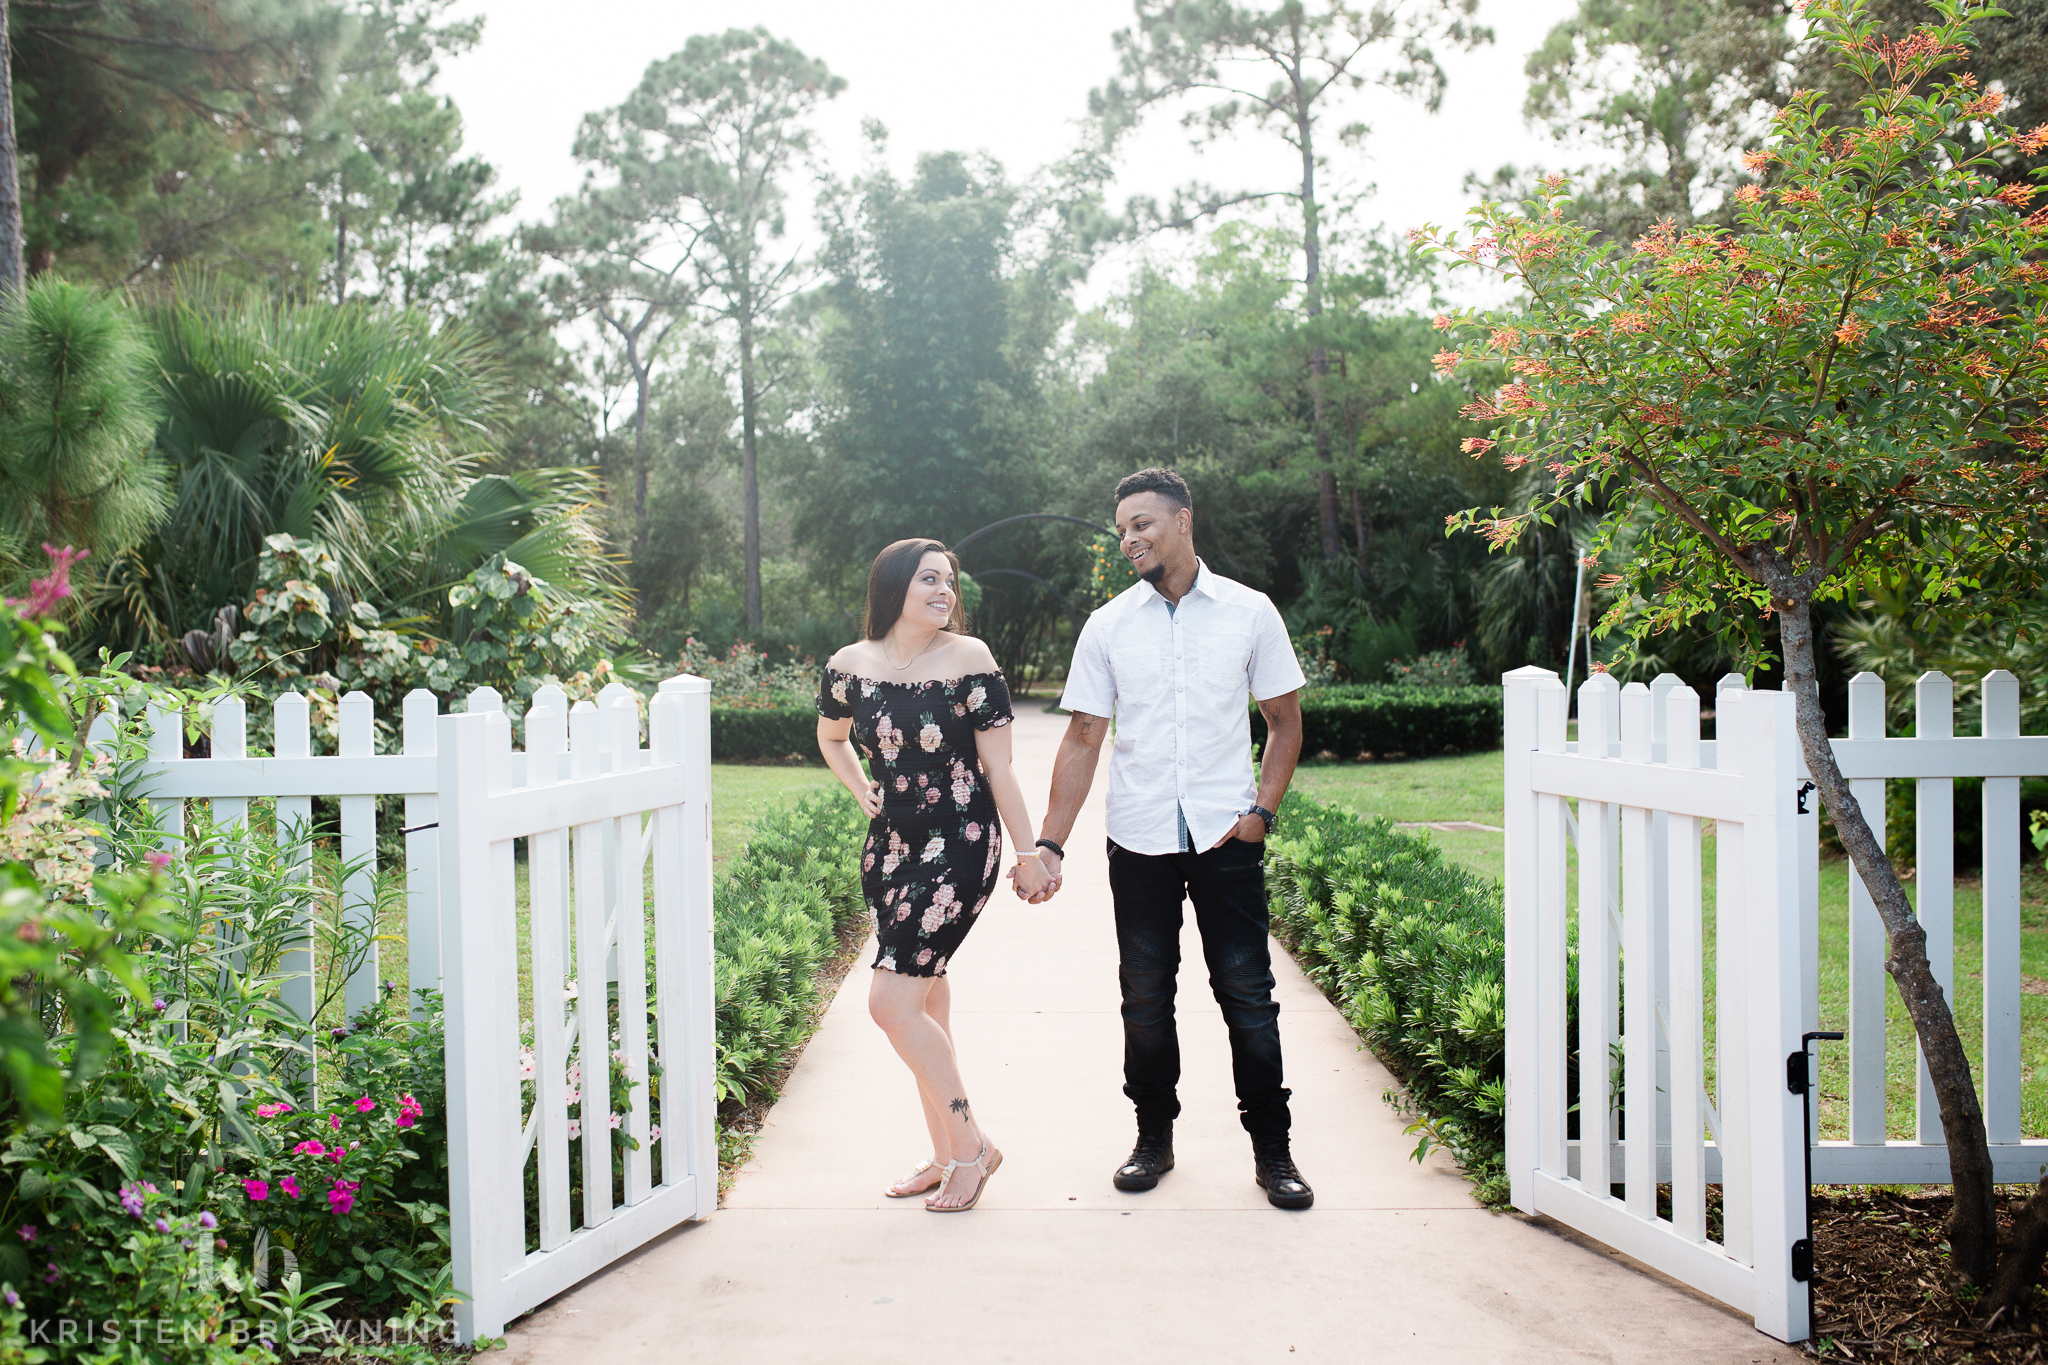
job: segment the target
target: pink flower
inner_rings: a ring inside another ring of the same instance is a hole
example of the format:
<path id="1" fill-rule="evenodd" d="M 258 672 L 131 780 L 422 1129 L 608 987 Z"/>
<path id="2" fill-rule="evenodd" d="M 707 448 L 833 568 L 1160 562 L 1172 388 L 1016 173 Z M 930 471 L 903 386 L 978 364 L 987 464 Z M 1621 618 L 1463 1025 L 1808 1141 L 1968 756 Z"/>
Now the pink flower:
<path id="1" fill-rule="evenodd" d="M 917 956 L 916 961 L 920 966 L 928 964 L 933 956 L 933 952 L 929 947 L 921 950 Z"/>
<path id="2" fill-rule="evenodd" d="M 570 1087 L 566 1094 L 566 1103 L 573 1104 L 581 1103 L 580 1087 Z"/>
<path id="3" fill-rule="evenodd" d="M 290 1103 L 281 1101 L 273 1104 L 258 1105 L 256 1112 L 261 1117 L 272 1117 L 283 1114 L 293 1112 L 293 1107 Z"/>
<path id="4" fill-rule="evenodd" d="M 577 1140 L 582 1136 L 580 1120 L 572 1118 L 567 1121 L 567 1136 L 569 1140 Z"/>
<path id="5" fill-rule="evenodd" d="M 337 1215 L 346 1215 L 351 1212 L 355 1199 L 354 1191 L 360 1187 L 358 1183 L 336 1179 L 333 1186 L 328 1193 L 327 1198 L 333 1212 Z"/>
<path id="6" fill-rule="evenodd" d="M 623 1120 L 621 1115 L 617 1113 L 610 1113 L 608 1116 L 608 1128 L 615 1130 L 621 1126 Z"/>
<path id="7" fill-rule="evenodd" d="M 979 841 L 983 832 L 978 822 L 970 822 L 965 828 L 964 833 L 969 841 Z"/>
<path id="8" fill-rule="evenodd" d="M 294 1199 L 300 1198 L 302 1192 L 295 1176 L 287 1176 L 280 1183 L 280 1187 L 285 1194 Z"/>
<path id="9" fill-rule="evenodd" d="M 52 571 L 47 577 L 31 581 L 28 597 L 21 603 L 22 616 L 32 618 L 46 617 L 52 614 L 58 602 L 72 595 L 69 575 L 72 564 L 89 556 L 90 550 L 77 550 L 68 545 L 60 550 L 46 542 L 42 549 L 53 559 Z"/>
<path id="10" fill-rule="evenodd" d="M 146 861 L 154 868 L 160 871 L 169 867 L 172 861 L 172 857 L 168 852 L 158 849 L 149 851 L 145 856 Z"/>
<path id="11" fill-rule="evenodd" d="M 339 1131 L 342 1122 L 341 1117 L 337 1114 L 329 1116 L 329 1125 L 332 1130 Z"/>
<path id="12" fill-rule="evenodd" d="M 20 1237 L 26 1243 L 32 1243 L 36 1240 L 38 1233 L 37 1226 L 30 1224 L 23 1224 L 19 1230 Z"/>
<path id="13" fill-rule="evenodd" d="M 354 1101 L 354 1108 L 359 1112 L 369 1112 L 374 1110 L 377 1106 L 375 1101 L 366 1095 Z"/>
<path id="14" fill-rule="evenodd" d="M 247 1197 L 252 1201 L 260 1202 L 268 1199 L 269 1191 L 268 1183 L 262 1180 L 252 1179 L 245 1179 L 243 1183 Z"/>
<path id="15" fill-rule="evenodd" d="M 408 1128 L 414 1125 L 423 1114 L 423 1108 L 409 1093 L 401 1096 L 400 1111 L 396 1118 L 396 1125 L 401 1128 Z"/>
<path id="16" fill-rule="evenodd" d="M 346 1154 L 345 1150 L 339 1146 L 330 1149 L 327 1154 L 330 1160 L 336 1164 L 340 1164 L 343 1160 Z"/>
<path id="17" fill-rule="evenodd" d="M 309 1139 L 297 1145 L 293 1150 L 293 1154 L 318 1156 L 325 1154 L 326 1149 L 323 1143 L 317 1139 Z"/>

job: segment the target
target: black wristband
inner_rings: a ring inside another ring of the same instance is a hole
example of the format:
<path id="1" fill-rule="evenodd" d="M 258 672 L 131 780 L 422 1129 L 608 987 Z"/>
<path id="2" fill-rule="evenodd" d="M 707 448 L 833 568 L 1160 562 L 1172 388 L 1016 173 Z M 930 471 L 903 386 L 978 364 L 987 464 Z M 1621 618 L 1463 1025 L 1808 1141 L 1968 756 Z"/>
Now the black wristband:
<path id="1" fill-rule="evenodd" d="M 1064 849 L 1057 843 L 1048 839 L 1041 838 L 1036 841 L 1036 846 L 1050 850 L 1054 855 L 1063 861 L 1065 856 Z"/>
<path id="2" fill-rule="evenodd" d="M 1277 814 L 1255 804 L 1244 813 L 1260 816 L 1265 826 L 1267 833 L 1270 835 L 1277 821 Z"/>

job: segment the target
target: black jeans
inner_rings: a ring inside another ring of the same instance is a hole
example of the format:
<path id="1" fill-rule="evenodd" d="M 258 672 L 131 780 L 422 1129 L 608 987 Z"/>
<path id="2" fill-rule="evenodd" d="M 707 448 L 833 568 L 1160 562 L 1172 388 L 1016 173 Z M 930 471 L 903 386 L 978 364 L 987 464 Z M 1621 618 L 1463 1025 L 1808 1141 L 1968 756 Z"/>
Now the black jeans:
<path id="1" fill-rule="evenodd" d="M 1141 1130 L 1169 1124 L 1181 1111 L 1176 1089 L 1182 1067 L 1174 1011 L 1184 899 L 1193 902 L 1211 987 L 1228 1029 L 1241 1123 L 1255 1137 L 1286 1135 L 1290 1124 L 1271 967 L 1262 844 L 1233 840 L 1208 851 L 1141 856 L 1109 841 L 1109 871 L 1118 935 L 1125 1044 L 1125 1094 L 1134 1102 Z"/>

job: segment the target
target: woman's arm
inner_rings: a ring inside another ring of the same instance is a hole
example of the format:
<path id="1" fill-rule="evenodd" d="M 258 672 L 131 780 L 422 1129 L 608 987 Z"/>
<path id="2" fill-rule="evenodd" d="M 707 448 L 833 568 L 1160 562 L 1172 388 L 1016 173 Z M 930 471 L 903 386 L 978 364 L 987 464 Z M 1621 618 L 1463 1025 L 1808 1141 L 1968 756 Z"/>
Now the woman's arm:
<path id="1" fill-rule="evenodd" d="M 1000 816 L 1009 832 L 1014 852 L 1032 854 L 1019 860 L 1015 872 L 1018 891 L 1027 897 L 1037 895 L 1051 879 L 1036 855 L 1037 834 L 1020 785 L 1013 770 L 1011 733 L 1009 725 L 976 731 L 976 745 L 981 768 L 994 796 Z"/>
<path id="2" fill-rule="evenodd" d="M 818 746 L 827 765 L 853 795 L 867 816 L 872 819 L 879 813 L 882 803 L 879 785 L 869 779 L 849 738 L 852 725 L 851 718 L 830 719 L 820 716 L 817 727 Z"/>

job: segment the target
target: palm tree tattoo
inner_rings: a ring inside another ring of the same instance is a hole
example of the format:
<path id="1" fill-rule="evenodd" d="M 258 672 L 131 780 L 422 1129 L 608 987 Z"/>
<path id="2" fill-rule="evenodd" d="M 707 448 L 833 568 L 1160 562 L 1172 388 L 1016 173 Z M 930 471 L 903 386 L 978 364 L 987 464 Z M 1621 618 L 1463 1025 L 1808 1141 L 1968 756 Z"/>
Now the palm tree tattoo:
<path id="1" fill-rule="evenodd" d="M 953 1112 L 960 1115 L 963 1122 L 970 1121 L 970 1109 L 968 1101 L 963 1098 L 956 1098 L 950 1102 L 949 1108 Z"/>

